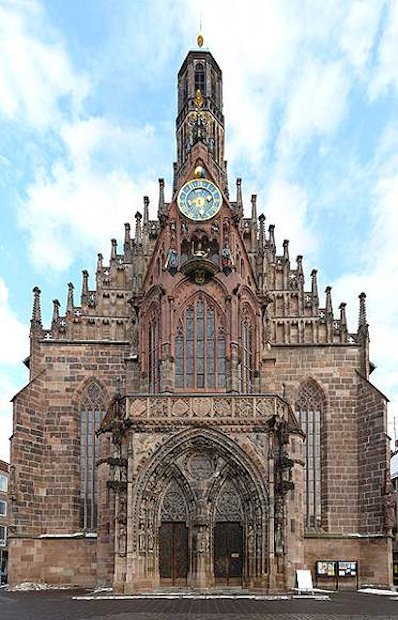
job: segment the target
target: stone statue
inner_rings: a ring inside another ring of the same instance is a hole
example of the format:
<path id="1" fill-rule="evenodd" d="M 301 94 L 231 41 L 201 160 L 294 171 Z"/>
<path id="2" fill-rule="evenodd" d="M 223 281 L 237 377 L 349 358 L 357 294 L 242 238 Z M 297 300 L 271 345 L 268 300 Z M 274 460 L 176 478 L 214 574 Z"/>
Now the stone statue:
<path id="1" fill-rule="evenodd" d="M 170 248 L 168 252 L 165 264 L 165 269 L 168 270 L 171 275 L 173 275 L 177 272 L 178 266 L 178 256 L 177 252 L 174 248 Z"/>

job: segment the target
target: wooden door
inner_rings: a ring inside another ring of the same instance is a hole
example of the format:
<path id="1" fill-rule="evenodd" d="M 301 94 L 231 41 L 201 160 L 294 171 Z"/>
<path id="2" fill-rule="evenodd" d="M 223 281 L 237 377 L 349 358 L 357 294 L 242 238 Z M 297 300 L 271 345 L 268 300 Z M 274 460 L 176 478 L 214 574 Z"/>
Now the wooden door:
<path id="1" fill-rule="evenodd" d="M 229 522 L 221 522 L 215 524 L 214 535 L 214 572 L 216 584 L 225 585 L 241 585 L 243 573 L 243 535 L 241 523 Z"/>
<path id="2" fill-rule="evenodd" d="M 188 530 L 184 522 L 162 522 L 159 534 L 159 566 L 161 585 L 186 585 L 189 564 L 188 543 Z"/>

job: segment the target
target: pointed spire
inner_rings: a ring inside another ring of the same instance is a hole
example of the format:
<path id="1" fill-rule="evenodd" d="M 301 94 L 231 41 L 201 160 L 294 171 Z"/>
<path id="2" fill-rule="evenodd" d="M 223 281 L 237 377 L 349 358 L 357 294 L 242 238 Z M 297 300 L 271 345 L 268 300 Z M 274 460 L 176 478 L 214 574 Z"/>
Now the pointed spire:
<path id="1" fill-rule="evenodd" d="M 68 285 L 67 306 L 67 314 L 69 314 L 73 313 L 74 307 L 74 287 L 73 283 L 69 282 Z"/>
<path id="2" fill-rule="evenodd" d="M 326 298 L 325 307 L 326 313 L 326 317 L 330 319 L 330 318 L 333 319 L 333 312 L 332 301 L 331 290 L 332 290 L 331 286 L 327 286 L 325 290 Z"/>
<path id="3" fill-rule="evenodd" d="M 53 302 L 53 307 L 52 326 L 53 326 L 58 322 L 59 316 L 60 303 L 58 299 L 54 299 Z"/>
<path id="4" fill-rule="evenodd" d="M 289 240 L 284 240 L 283 243 L 283 257 L 286 263 L 287 262 L 289 261 Z"/>
<path id="5" fill-rule="evenodd" d="M 359 306 L 359 311 L 358 330 L 365 328 L 366 326 L 367 328 L 366 306 L 366 295 L 363 291 L 359 296 L 360 303 Z"/>
<path id="6" fill-rule="evenodd" d="M 242 186 L 242 180 L 241 178 L 237 178 L 236 183 L 236 191 L 237 189 L 236 198 L 236 208 L 237 212 L 239 215 L 243 215 L 243 206 L 242 193 L 242 189 L 241 184 Z"/>
<path id="7" fill-rule="evenodd" d="M 37 286 L 33 288 L 33 304 L 31 324 L 32 328 L 35 326 L 42 327 L 41 308 L 41 302 L 40 298 L 41 292 Z"/>
<path id="8" fill-rule="evenodd" d="M 101 272 L 103 268 L 103 257 L 102 253 L 98 253 L 97 256 L 97 274 Z"/>
<path id="9" fill-rule="evenodd" d="M 142 236 L 141 223 L 142 215 L 138 210 L 135 216 L 136 221 L 135 234 L 135 242 L 137 245 L 142 243 Z"/>
<path id="10" fill-rule="evenodd" d="M 115 239 L 111 239 L 111 253 L 110 262 L 116 262 L 117 256 L 117 240 Z"/>
<path id="11" fill-rule="evenodd" d="M 264 214 L 260 214 L 259 218 L 259 249 L 263 249 L 265 245 L 265 219 L 266 219 Z"/>
<path id="12" fill-rule="evenodd" d="M 149 218 L 149 198 L 148 196 L 144 196 L 143 201 L 144 201 L 143 218 L 143 230 L 144 232 L 148 232 Z"/>
<path id="13" fill-rule="evenodd" d="M 81 299 L 81 303 L 82 307 L 83 305 L 87 304 L 89 296 L 88 282 L 89 274 L 87 270 L 83 270 L 82 273 L 82 280 Z"/>
<path id="14" fill-rule="evenodd" d="M 165 183 L 163 178 L 159 178 L 158 180 L 159 184 L 159 195 L 158 212 L 158 216 L 159 220 L 164 214 L 165 212 L 165 208 L 164 189 Z"/>

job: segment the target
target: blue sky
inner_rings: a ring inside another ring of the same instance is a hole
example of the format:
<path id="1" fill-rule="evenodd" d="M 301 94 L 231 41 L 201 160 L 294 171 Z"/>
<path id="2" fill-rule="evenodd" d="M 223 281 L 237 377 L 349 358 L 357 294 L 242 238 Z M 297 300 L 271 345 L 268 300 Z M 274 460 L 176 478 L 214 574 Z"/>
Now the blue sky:
<path id="1" fill-rule="evenodd" d="M 166 179 L 166 199 L 170 199 L 171 174 L 175 153 L 176 74 L 188 50 L 194 47 L 200 18 L 199 3 L 188 0 L 0 0 L 0 194 L 1 218 L 0 307 L 0 458 L 8 458 L 8 437 L 11 432 L 10 398 L 28 379 L 21 361 L 29 352 L 28 332 L 33 285 L 42 288 L 43 319 L 49 325 L 52 299 L 59 298 L 64 308 L 69 280 L 80 288 L 81 270 L 87 267 L 93 279 L 97 251 L 109 255 L 111 237 L 122 241 L 125 221 L 134 221 L 134 213 L 142 207 L 142 196 L 148 194 L 156 211 L 158 176 Z M 242 177 L 247 208 L 252 193 L 258 193 L 258 207 L 275 225 L 279 246 L 289 237 L 292 258 L 303 253 L 307 279 L 312 268 L 319 268 L 320 290 L 332 284 L 335 312 L 341 300 L 347 302 L 351 332 L 357 329 L 358 293 L 367 292 L 372 361 L 378 366 L 371 379 L 390 399 L 390 431 L 394 414 L 398 416 L 398 67 L 398 3 L 394 0 L 279 0 L 217 1 L 203 0 L 200 4 L 205 42 L 223 70 L 226 147 L 231 195 L 238 175 Z"/>

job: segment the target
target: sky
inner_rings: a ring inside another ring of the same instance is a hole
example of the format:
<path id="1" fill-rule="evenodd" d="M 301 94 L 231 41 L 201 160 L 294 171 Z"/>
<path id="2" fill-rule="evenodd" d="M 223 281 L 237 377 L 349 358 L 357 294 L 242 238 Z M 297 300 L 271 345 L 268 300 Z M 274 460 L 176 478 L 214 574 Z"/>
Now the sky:
<path id="1" fill-rule="evenodd" d="M 236 176 L 242 177 L 246 208 L 249 212 L 251 193 L 258 193 L 258 208 L 275 227 L 280 254 L 284 238 L 290 239 L 291 258 L 303 254 L 308 289 L 310 270 L 318 268 L 320 292 L 331 284 L 335 313 L 341 300 L 347 302 L 350 332 L 357 330 L 359 293 L 366 291 L 371 360 L 377 367 L 370 379 L 390 399 L 389 414 L 390 435 L 394 436 L 394 417 L 398 417 L 398 4 L 397 0 L 201 0 L 4 0 L 0 0 L 0 342 L 0 458 L 7 460 L 12 421 L 10 399 L 29 379 L 22 361 L 28 355 L 33 286 L 41 287 L 44 326 L 50 325 L 53 298 L 59 298 L 64 311 L 68 284 L 72 280 L 80 291 L 81 269 L 88 269 L 93 287 L 97 251 L 109 257 L 111 237 L 123 241 L 124 221 L 134 222 L 135 211 L 142 210 L 142 196 L 149 195 L 155 216 L 159 176 L 166 179 L 166 200 L 171 200 L 172 164 L 175 158 L 176 75 L 188 50 L 195 49 L 200 20 L 205 42 L 223 71 L 226 142 L 230 190 L 233 199 Z"/>

